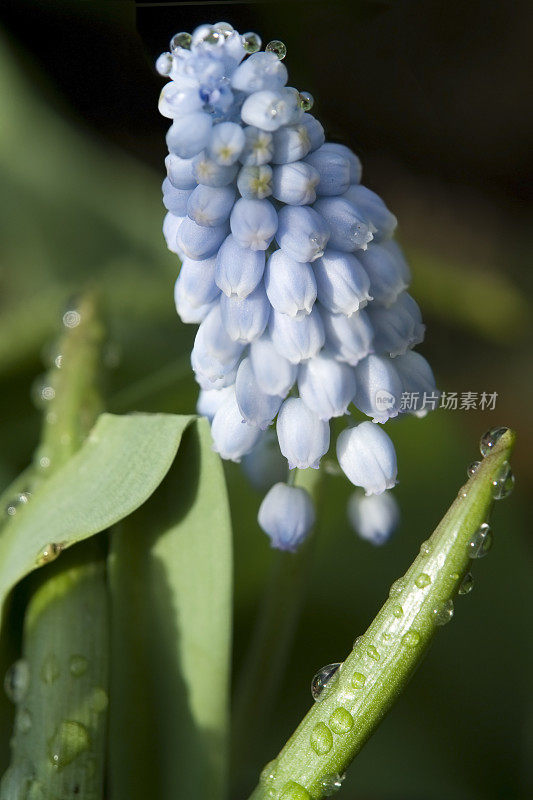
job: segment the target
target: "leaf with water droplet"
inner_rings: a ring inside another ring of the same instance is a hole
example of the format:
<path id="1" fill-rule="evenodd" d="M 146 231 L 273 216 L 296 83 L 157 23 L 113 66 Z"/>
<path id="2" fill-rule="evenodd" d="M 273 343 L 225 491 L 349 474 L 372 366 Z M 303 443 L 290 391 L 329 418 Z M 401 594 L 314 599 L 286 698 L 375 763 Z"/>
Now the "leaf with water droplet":
<path id="1" fill-rule="evenodd" d="M 336 681 L 337 673 L 341 664 L 339 661 L 331 664 L 326 665 L 316 672 L 311 681 L 311 693 L 314 700 L 316 702 L 323 700 Z"/>

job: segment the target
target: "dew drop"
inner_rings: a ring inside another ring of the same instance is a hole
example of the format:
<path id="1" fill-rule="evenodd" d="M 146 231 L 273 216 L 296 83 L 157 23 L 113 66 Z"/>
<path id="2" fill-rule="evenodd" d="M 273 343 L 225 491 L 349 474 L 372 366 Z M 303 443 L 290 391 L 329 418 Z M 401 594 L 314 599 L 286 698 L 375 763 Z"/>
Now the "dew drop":
<path id="1" fill-rule="evenodd" d="M 505 461 L 499 473 L 492 482 L 493 489 L 492 490 L 493 498 L 496 500 L 504 499 L 510 495 L 513 490 L 515 481 L 509 462 Z"/>
<path id="2" fill-rule="evenodd" d="M 36 378 L 31 387 L 30 393 L 32 402 L 36 408 L 41 409 L 45 407 L 49 402 L 55 398 L 55 389 L 50 383 L 47 375 L 43 375 Z"/>
<path id="3" fill-rule="evenodd" d="M 474 476 L 476 473 L 481 463 L 480 461 L 475 461 L 471 463 L 467 469 L 467 475 L 469 478 Z"/>
<path id="4" fill-rule="evenodd" d="M 367 648 L 366 652 L 369 658 L 374 659 L 372 660 L 379 661 L 380 659 L 380 655 L 376 647 L 372 645 L 371 645 Z"/>
<path id="5" fill-rule="evenodd" d="M 472 591 L 474 584 L 474 578 L 470 572 L 465 575 L 459 587 L 458 592 L 459 595 L 464 595 L 468 594 Z"/>
<path id="6" fill-rule="evenodd" d="M 338 670 L 342 663 L 338 662 L 327 665 L 320 669 L 314 676 L 311 683 L 311 692 L 313 699 L 317 702 L 322 701 L 327 693 L 326 690 L 331 688 L 336 683 Z"/>
<path id="7" fill-rule="evenodd" d="M 418 645 L 420 641 L 420 635 L 417 631 L 413 630 L 409 630 L 403 635 L 402 640 L 402 644 L 408 647 L 414 647 Z"/>
<path id="8" fill-rule="evenodd" d="M 492 533 L 488 523 L 483 523 L 478 529 L 470 540 L 467 547 L 468 555 L 471 559 L 478 559 L 484 557 L 490 549 L 492 545 Z"/>
<path id="9" fill-rule="evenodd" d="M 260 783 L 270 783 L 274 780 L 275 774 L 275 761 L 273 760 L 268 762 L 265 766 L 261 772 L 260 777 Z"/>
<path id="10" fill-rule="evenodd" d="M 261 49 L 262 40 L 258 34 L 254 32 L 248 32 L 243 34 L 241 38 L 242 40 L 243 46 L 246 53 L 251 54 L 257 52 Z"/>
<path id="11" fill-rule="evenodd" d="M 489 430 L 481 437 L 480 444 L 480 452 L 484 458 L 491 450 L 497 442 L 509 429 L 506 427 L 496 427 Z"/>
<path id="12" fill-rule="evenodd" d="M 108 697 L 107 693 L 104 689 L 100 687 L 96 687 L 93 691 L 91 698 L 91 709 L 97 713 L 101 713 L 107 708 L 108 704 Z"/>
<path id="13" fill-rule="evenodd" d="M 83 752 L 88 749 L 90 743 L 88 732 L 84 725 L 78 722 L 69 720 L 61 722 L 48 742 L 48 752 L 50 763 L 59 770 L 71 763 L 75 758 Z"/>
<path id="14" fill-rule="evenodd" d="M 298 103 L 300 107 L 303 111 L 307 112 L 311 110 L 314 104 L 314 99 L 311 93 L 303 91 L 298 93 Z"/>
<path id="15" fill-rule="evenodd" d="M 41 669 L 41 678 L 46 685 L 50 685 L 54 683 L 60 675 L 60 670 L 58 661 L 56 656 L 52 653 L 47 656 L 43 662 Z"/>
<path id="16" fill-rule="evenodd" d="M 173 58 L 171 52 L 163 52 L 157 59 L 155 65 L 156 70 L 160 75 L 165 77 L 169 75 L 172 69 L 173 63 Z"/>
<path id="17" fill-rule="evenodd" d="M 190 49 L 192 38 L 191 34 L 187 32 L 180 32 L 175 34 L 172 38 L 170 42 L 170 51 L 175 54 L 181 49 Z"/>
<path id="18" fill-rule="evenodd" d="M 392 612 L 394 616 L 394 617 L 399 618 L 403 616 L 403 609 L 401 605 L 397 604 L 395 604 L 392 608 Z"/>
<path id="19" fill-rule="evenodd" d="M 31 497 L 31 493 L 28 491 L 23 491 L 10 501 L 6 507 L 5 511 L 8 516 L 15 516 L 21 506 L 25 506 L 29 501 Z"/>
<path id="20" fill-rule="evenodd" d="M 235 32 L 233 26 L 227 22 L 222 21 L 215 23 L 214 28 L 219 31 L 221 31 L 225 38 L 229 38 L 230 35 Z"/>
<path id="21" fill-rule="evenodd" d="M 30 681 L 30 671 L 28 662 L 23 659 L 19 659 L 12 664 L 6 671 L 4 679 L 4 689 L 7 696 L 13 703 L 18 704 L 23 700 L 27 693 Z"/>
<path id="22" fill-rule="evenodd" d="M 41 566 L 51 562 L 55 560 L 63 550 L 63 543 L 58 543 L 53 542 L 45 545 L 38 555 L 37 560 L 37 565 Z"/>
<path id="23" fill-rule="evenodd" d="M 361 635 L 357 637 L 356 638 L 353 643 L 353 647 L 352 649 L 356 650 L 361 648 L 363 640 L 363 636 Z"/>
<path id="24" fill-rule="evenodd" d="M 433 610 L 436 624 L 440 626 L 444 625 L 449 622 L 453 618 L 454 612 L 454 608 L 453 601 L 449 599 L 436 606 Z"/>
<path id="25" fill-rule="evenodd" d="M 333 736 L 331 731 L 324 722 L 319 722 L 314 726 L 310 739 L 310 744 L 313 750 L 319 755 L 325 755 L 332 749 L 333 743 Z"/>
<path id="26" fill-rule="evenodd" d="M 431 582 L 430 576 L 426 573 L 420 573 L 417 577 L 415 581 L 415 585 L 421 589 L 427 587 Z"/>
<path id="27" fill-rule="evenodd" d="M 337 773 L 330 775 L 325 777 L 322 782 L 322 786 L 325 798 L 331 796 L 338 792 L 342 786 L 345 776 Z"/>
<path id="28" fill-rule="evenodd" d="M 278 40 L 272 40 L 266 45 L 265 50 L 267 52 L 272 52 L 277 56 L 279 60 L 283 60 L 287 54 L 287 50 L 286 46 L 282 41 Z"/>
<path id="29" fill-rule="evenodd" d="M 77 654 L 72 655 L 69 661 L 69 670 L 71 674 L 75 677 L 79 677 L 83 675 L 87 670 L 88 664 L 88 660 L 84 656 Z"/>
<path id="30" fill-rule="evenodd" d="M 405 586 L 405 579 L 400 578 L 393 582 L 390 588 L 389 592 L 389 596 L 391 597 L 399 595 L 404 590 Z"/>
<path id="31" fill-rule="evenodd" d="M 458 580 L 460 576 L 459 573 L 455 572 L 451 573 L 450 573 L 449 577 L 452 581 L 456 581 Z"/>
<path id="32" fill-rule="evenodd" d="M 311 796 L 307 790 L 297 782 L 291 780 L 283 785 L 279 796 L 279 800 L 311 800 Z"/>
<path id="33" fill-rule="evenodd" d="M 423 555 L 428 555 L 431 553 L 432 549 L 431 543 L 427 540 L 422 543 L 420 547 L 420 553 Z"/>
<path id="34" fill-rule="evenodd" d="M 64 326 L 70 329 L 77 327 L 81 321 L 81 316 L 79 312 L 75 309 L 68 309 L 63 315 L 62 321 Z"/>
<path id="35" fill-rule="evenodd" d="M 365 684 L 366 680 L 366 676 L 362 673 L 358 672 L 354 672 L 352 676 L 351 683 L 355 689 L 362 689 Z"/>
<path id="36" fill-rule="evenodd" d="M 329 720 L 329 725 L 332 731 L 337 734 L 340 735 L 347 733 L 354 726 L 354 721 L 352 716 L 349 711 L 342 707 L 338 707 L 331 713 Z"/>

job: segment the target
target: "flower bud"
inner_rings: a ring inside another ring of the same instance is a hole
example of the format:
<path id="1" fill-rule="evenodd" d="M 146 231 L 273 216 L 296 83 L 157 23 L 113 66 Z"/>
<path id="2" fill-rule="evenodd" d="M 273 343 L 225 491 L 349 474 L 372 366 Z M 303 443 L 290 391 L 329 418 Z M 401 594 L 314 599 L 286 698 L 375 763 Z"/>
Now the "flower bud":
<path id="1" fill-rule="evenodd" d="M 298 376 L 298 387 L 300 396 L 306 405 L 322 420 L 326 421 L 333 417 L 341 416 L 346 413 L 348 407 L 354 397 L 356 390 L 356 382 L 354 369 L 347 364 L 337 361 L 323 351 L 316 356 L 304 362 L 300 366 Z"/>
<path id="2" fill-rule="evenodd" d="M 301 318 L 294 318 L 282 313 L 273 310 L 270 319 L 270 332 L 274 346 L 279 354 L 295 365 L 317 354 L 323 345 L 325 338 L 324 329 L 320 315 L 314 305 L 311 313 Z"/>
<path id="3" fill-rule="evenodd" d="M 323 126 L 314 116 L 308 113 L 304 113 L 299 123 L 305 127 L 310 143 L 310 152 L 319 148 L 325 142 L 325 135 Z"/>
<path id="4" fill-rule="evenodd" d="M 372 417 L 374 423 L 383 423 L 399 414 L 402 390 L 402 383 L 392 360 L 386 357 L 375 355 L 369 355 L 358 364 L 355 371 L 357 386 L 354 402 L 357 408 L 367 415 Z"/>
<path id="5" fill-rule="evenodd" d="M 407 288 L 408 284 L 402 262 L 401 251 L 391 249 L 388 245 L 391 243 L 376 244 L 372 243 L 366 252 L 358 253 L 359 258 L 370 279 L 370 292 L 375 302 L 388 308 L 394 303 L 400 294 Z"/>
<path id="6" fill-rule="evenodd" d="M 204 149 L 208 143 L 211 134 L 212 122 L 211 117 L 203 111 L 200 111 L 175 120 L 167 132 L 166 140 L 169 151 L 184 159 L 188 159 L 196 155 Z"/>
<path id="7" fill-rule="evenodd" d="M 340 195 L 347 191 L 350 185 L 350 162 L 346 156 L 334 150 L 328 149 L 327 145 L 324 145 L 306 157 L 306 162 L 309 164 L 318 172 L 319 178 L 319 182 L 316 189 L 317 194 L 321 196 L 335 196 Z"/>
<path id="8" fill-rule="evenodd" d="M 409 349 L 421 342 L 424 336 L 425 325 L 417 321 L 420 317 L 420 312 L 416 303 L 407 293 L 403 292 L 399 295 L 397 300 L 388 308 L 371 304 L 367 312 L 374 330 L 374 349 L 377 354 L 384 354 L 394 357 L 404 354 Z"/>
<path id="9" fill-rule="evenodd" d="M 314 524 L 315 514 L 312 501 L 308 493 L 301 487 L 288 486 L 284 483 L 276 483 L 269 491 L 263 500 L 259 510 L 258 519 L 259 525 L 270 538 L 272 547 L 293 553 L 306 538 Z"/>
<path id="10" fill-rule="evenodd" d="M 277 200 L 292 205 L 304 205 L 315 202 L 316 197 L 316 188 L 319 178 L 317 171 L 310 165 L 299 160 L 292 163 L 283 164 L 273 169 L 272 194 Z"/>
<path id="11" fill-rule="evenodd" d="M 178 189 L 172 185 L 167 177 L 163 182 L 162 188 L 163 192 L 163 203 L 166 209 L 177 217 L 183 217 L 187 215 L 187 206 L 192 190 L 186 189 Z"/>
<path id="12" fill-rule="evenodd" d="M 235 295 L 240 299 L 247 297 L 258 286 L 262 279 L 265 265 L 265 250 L 252 250 L 246 247 L 241 247 L 236 241 L 234 237 L 230 234 L 224 241 L 216 257 L 216 264 L 215 281 L 222 291 L 229 297 Z"/>
<path id="13" fill-rule="evenodd" d="M 228 233 L 228 227 L 227 222 L 221 225 L 210 227 L 201 226 L 188 217 L 185 217 L 182 222 L 177 231 L 176 240 L 178 246 L 188 258 L 195 260 L 203 260 L 215 255 Z"/>
<path id="14" fill-rule="evenodd" d="M 348 160 L 350 168 L 349 179 L 350 184 L 358 184 L 361 179 L 362 169 L 360 160 L 348 147 L 342 144 L 328 142 L 324 144 L 323 150 L 326 152 L 332 152 L 342 156 Z"/>
<path id="15" fill-rule="evenodd" d="M 270 335 L 267 330 L 261 337 L 253 341 L 250 345 L 249 353 L 256 380 L 261 391 L 270 394 L 285 397 L 292 387 L 297 377 L 298 367 L 279 354 L 272 342 Z"/>
<path id="16" fill-rule="evenodd" d="M 264 199 L 268 197 L 272 194 L 272 170 L 270 166 L 267 165 L 263 166 L 245 166 L 240 170 L 237 181 L 237 186 L 242 197 L 249 199 Z"/>
<path id="17" fill-rule="evenodd" d="M 273 133 L 273 154 L 271 159 L 273 164 L 285 164 L 297 161 L 303 158 L 309 153 L 311 145 L 309 137 L 305 125 L 300 124 L 283 126 Z"/>
<path id="18" fill-rule="evenodd" d="M 250 94 L 244 103 L 241 109 L 241 116 L 244 123 L 261 129 L 272 133 L 282 126 L 286 124 L 289 110 L 285 99 L 281 92 L 268 90 L 264 90 Z"/>
<path id="19" fill-rule="evenodd" d="M 191 356 L 191 361 L 194 371 L 213 381 L 229 373 L 236 365 L 240 358 L 243 348 L 243 344 L 233 340 L 228 335 L 222 322 L 220 303 L 218 300 L 198 328 Z"/>
<path id="20" fill-rule="evenodd" d="M 266 250 L 275 235 L 278 225 L 278 219 L 275 209 L 268 200 L 247 199 L 241 198 L 234 205 L 230 219 L 231 231 L 237 243 L 243 247 L 248 247 L 254 250 Z"/>
<path id="21" fill-rule="evenodd" d="M 218 164 L 225 166 L 229 166 L 235 163 L 239 157 L 243 149 L 245 142 L 245 137 L 241 126 L 232 122 L 222 122 L 213 126 L 207 150 L 210 157 Z"/>
<path id="22" fill-rule="evenodd" d="M 278 229 L 276 238 L 280 247 L 284 250 L 287 255 L 297 261 L 306 262 L 312 262 L 323 255 L 330 236 L 329 228 L 321 215 L 311 208 L 304 206 L 284 206 L 278 213 Z"/>
<path id="23" fill-rule="evenodd" d="M 396 529 L 400 519 L 400 512 L 398 504 L 394 496 L 389 492 L 384 492 L 379 495 L 372 495 L 366 496 L 356 490 L 348 500 L 348 517 L 351 525 L 359 537 L 376 546 L 380 546 L 386 543 Z"/>
<path id="24" fill-rule="evenodd" d="M 354 485 L 362 487 L 367 495 L 380 494 L 396 485 L 397 469 L 396 456 L 393 443 L 389 437 L 381 427 L 371 422 L 363 422 L 356 426 L 342 431 L 337 440 L 337 456 L 340 467 Z"/>
<path id="25" fill-rule="evenodd" d="M 276 250 L 268 259 L 265 271 L 265 287 L 268 298 L 273 308 L 277 311 L 292 317 L 299 318 L 311 312 L 317 295 L 316 282 L 312 267 L 307 263 L 296 261 L 288 256 L 283 250 Z"/>
<path id="26" fill-rule="evenodd" d="M 201 112 L 203 103 L 199 93 L 199 87 L 197 82 L 190 79 L 187 82 L 182 79 L 179 84 L 175 81 L 171 81 L 164 86 L 161 92 L 158 105 L 159 112 L 164 116 L 170 119 L 192 114 L 195 112 Z"/>
<path id="27" fill-rule="evenodd" d="M 168 212 L 164 218 L 163 227 L 163 233 L 168 249 L 172 252 L 180 255 L 181 249 L 177 243 L 177 231 L 184 217 L 178 217 L 169 212 Z"/>
<path id="28" fill-rule="evenodd" d="M 368 244 L 373 238 L 373 229 L 367 221 L 360 217 L 353 205 L 344 197 L 321 197 L 315 203 L 313 207 L 323 217 L 331 232 L 330 241 L 330 246 L 344 252 L 352 252 L 356 250 L 366 250 Z"/>
<path id="29" fill-rule="evenodd" d="M 375 193 L 366 187 L 361 185 L 352 185 L 343 196 L 352 203 L 358 213 L 363 218 L 372 224 L 374 228 L 374 241 L 378 242 L 385 239 L 389 239 L 393 235 L 397 225 L 397 220 L 394 214 L 389 211 L 381 198 Z"/>
<path id="30" fill-rule="evenodd" d="M 216 188 L 226 186 L 234 180 L 238 170 L 238 164 L 234 164 L 227 166 L 218 164 L 207 155 L 204 150 L 193 159 L 193 164 L 192 169 L 194 177 L 199 184 Z"/>
<path id="31" fill-rule="evenodd" d="M 354 255 L 327 248 L 323 256 L 315 261 L 313 266 L 316 279 L 318 299 L 326 309 L 335 314 L 339 313 L 349 316 L 366 306 L 372 298 L 369 292 L 370 286 L 370 281 L 364 269 Z"/>
<path id="32" fill-rule="evenodd" d="M 257 442 L 261 433 L 260 429 L 243 422 L 242 415 L 238 407 L 234 389 L 215 413 L 211 427 L 211 431 L 213 439 L 213 448 L 224 459 L 239 462 L 243 456 L 251 451 Z"/>
<path id="33" fill-rule="evenodd" d="M 197 182 L 193 174 L 193 168 L 194 158 L 183 159 L 173 153 L 169 153 L 165 159 L 165 163 L 167 170 L 167 175 L 169 180 L 174 187 L 181 189 L 192 189 L 196 187 Z"/>
<path id="34" fill-rule="evenodd" d="M 235 386 L 237 404 L 246 422 L 263 430 L 269 427 L 277 413 L 282 401 L 282 397 L 262 392 L 255 377 L 250 358 L 246 357 L 241 362 L 238 369 Z"/>
<path id="35" fill-rule="evenodd" d="M 211 303 L 219 297 L 220 291 L 214 280 L 216 259 L 213 257 L 200 261 L 192 260 L 187 258 L 183 260 L 177 283 L 181 286 L 180 291 L 186 299 L 189 304 L 196 307 Z"/>
<path id="36" fill-rule="evenodd" d="M 187 291 L 187 286 L 178 278 L 175 283 L 174 294 L 175 307 L 180 318 L 186 324 L 192 323 L 196 324 L 202 322 L 214 307 L 219 304 L 217 300 L 207 303 L 199 305 L 191 303 Z"/>
<path id="37" fill-rule="evenodd" d="M 271 159 L 273 151 L 273 145 L 272 134 L 252 126 L 244 127 L 245 142 L 243 150 L 240 156 L 241 163 L 246 166 L 259 166 L 266 165 Z"/>
<path id="38" fill-rule="evenodd" d="M 422 412 L 433 409 L 440 393 L 437 389 L 432 369 L 426 359 L 420 354 L 411 350 L 395 359 L 395 365 L 401 381 L 403 393 L 414 396 L 411 411 Z"/>
<path id="39" fill-rule="evenodd" d="M 307 407 L 302 399 L 291 397 L 284 401 L 278 414 L 276 428 L 281 452 L 288 459 L 289 469 L 298 468 L 302 469 L 311 468 L 318 469 L 322 456 L 329 450 L 330 436 L 329 423 L 319 419 L 317 415 Z"/>
<path id="40" fill-rule="evenodd" d="M 227 332 L 232 340 L 244 343 L 250 342 L 262 335 L 268 323 L 271 309 L 262 283 L 260 283 L 253 292 L 242 299 L 235 296 L 229 297 L 225 294 L 221 295 L 220 304 L 222 321 Z"/>
<path id="41" fill-rule="evenodd" d="M 216 412 L 230 395 L 233 393 L 233 386 L 229 386 L 218 389 L 200 389 L 196 406 L 196 410 L 199 415 L 204 416 L 211 422 Z"/>
<path id="42" fill-rule="evenodd" d="M 286 84 L 288 76 L 287 69 L 274 53 L 266 52 L 259 52 L 251 55 L 236 69 L 232 76 L 231 83 L 233 88 L 248 94 L 265 90 L 278 90 Z"/>
<path id="43" fill-rule="evenodd" d="M 321 315 L 325 332 L 326 344 L 336 359 L 340 361 L 344 361 L 354 367 L 369 354 L 373 352 L 373 330 L 365 310 L 358 311 L 348 317 L 342 314 L 333 314 L 322 308 Z"/>
<path id="44" fill-rule="evenodd" d="M 226 186 L 217 188 L 199 184 L 192 192 L 188 200 L 186 214 L 198 225 L 206 227 L 215 227 L 226 223 L 229 218 L 235 199 L 235 189 L 231 186 Z"/>

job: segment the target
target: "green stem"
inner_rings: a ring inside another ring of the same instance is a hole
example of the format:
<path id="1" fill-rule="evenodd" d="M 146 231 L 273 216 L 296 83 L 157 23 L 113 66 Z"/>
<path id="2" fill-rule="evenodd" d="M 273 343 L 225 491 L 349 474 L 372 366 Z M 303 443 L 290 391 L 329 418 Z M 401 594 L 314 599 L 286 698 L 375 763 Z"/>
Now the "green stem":
<path id="1" fill-rule="evenodd" d="M 267 724 L 286 664 L 303 603 L 313 560 L 314 544 L 317 534 L 317 530 L 296 554 L 281 552 L 275 552 L 269 577 L 250 645 L 242 666 L 236 690 L 232 719 L 232 750 L 234 762 L 233 768 L 234 774 L 238 774 L 242 765 L 253 761 L 254 740 L 250 733 L 257 719 L 261 719 L 263 730 Z M 294 470 L 293 484 L 306 488 L 316 501 L 322 475 L 318 470 Z"/>
<path id="2" fill-rule="evenodd" d="M 425 654 L 438 626 L 452 617 L 453 601 L 470 567 L 473 549 L 471 542 L 478 542 L 480 526 L 486 522 L 493 502 L 493 488 L 513 448 L 515 435 L 507 430 L 484 459 L 475 474 L 465 485 L 430 539 L 422 545 L 420 552 L 404 576 L 392 585 L 389 597 L 364 635 L 355 642 L 354 647 L 318 702 L 313 706 L 275 760 L 266 767 L 250 800 L 309 800 L 326 796 L 365 743 L 404 688 Z"/>
<path id="3" fill-rule="evenodd" d="M 108 671 L 108 620 L 105 557 L 101 541 L 93 539 L 69 550 L 58 562 L 34 573 L 25 586 L 28 598 L 24 621 L 22 659 L 13 668 L 14 684 L 24 683 L 24 675 L 29 675 L 29 685 L 12 696 L 16 703 L 15 727 L 11 743 L 11 764 L 2 780 L 0 796 L 35 797 L 41 800 L 76 795 L 91 800 L 102 796 L 103 787 Z M 97 387 L 103 332 L 94 295 L 86 294 L 63 315 L 65 330 L 54 353 L 54 363 L 40 391 L 41 400 L 45 407 L 41 443 L 34 459 L 34 467 L 23 473 L 31 493 L 75 453 L 92 427 L 102 405 Z M 43 552 L 43 565 L 52 560 L 61 552 L 52 545 Z M 31 502 L 31 494 L 24 502 Z"/>

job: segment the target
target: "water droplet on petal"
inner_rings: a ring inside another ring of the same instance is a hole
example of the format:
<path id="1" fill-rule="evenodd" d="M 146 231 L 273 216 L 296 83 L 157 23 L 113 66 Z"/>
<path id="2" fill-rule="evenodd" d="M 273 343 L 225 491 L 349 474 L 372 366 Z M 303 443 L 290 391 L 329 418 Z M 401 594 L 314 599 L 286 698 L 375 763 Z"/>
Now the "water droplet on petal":
<path id="1" fill-rule="evenodd" d="M 332 749 L 333 743 L 333 736 L 331 731 L 324 722 L 319 722 L 314 726 L 310 739 L 310 743 L 313 750 L 319 755 L 325 755 Z"/>
<path id="2" fill-rule="evenodd" d="M 327 690 L 333 686 L 337 678 L 337 672 L 342 663 L 338 662 L 327 665 L 320 669 L 314 676 L 311 683 L 311 693 L 314 700 L 318 702 L 324 699 Z"/>
<path id="3" fill-rule="evenodd" d="M 266 45 L 265 50 L 267 52 L 272 52 L 277 56 L 279 60 L 283 60 L 285 58 L 287 51 L 286 45 L 282 41 L 278 40 L 272 40 Z"/>
<path id="4" fill-rule="evenodd" d="M 247 53 L 251 54 L 257 52 L 261 49 L 262 42 L 260 37 L 257 33 L 253 32 L 249 32 L 242 34 L 242 41 L 244 49 Z"/>
<path id="5" fill-rule="evenodd" d="M 488 552 L 492 545 L 492 533 L 488 523 L 483 523 L 471 538 L 468 544 L 468 556 L 472 559 L 476 559 L 484 557 Z"/>
<path id="6" fill-rule="evenodd" d="M 12 702 L 16 704 L 22 701 L 26 695 L 29 687 L 30 677 L 30 671 L 28 662 L 23 659 L 19 659 L 12 664 L 6 671 L 4 681 L 4 689 L 7 696 Z"/>
<path id="7" fill-rule="evenodd" d="M 83 655 L 76 654 L 71 657 L 69 663 L 69 670 L 71 674 L 75 677 L 79 677 L 83 675 L 87 670 L 88 665 L 88 661 Z"/>
<path id="8" fill-rule="evenodd" d="M 453 617 L 454 613 L 454 609 L 453 600 L 449 599 L 444 601 L 433 609 L 436 624 L 440 626 L 444 625 L 449 622 Z"/>
<path id="9" fill-rule="evenodd" d="M 50 763 L 59 770 L 71 763 L 75 758 L 83 752 L 88 749 L 90 743 L 88 732 L 84 725 L 76 721 L 66 720 L 61 722 L 48 742 L 48 752 Z"/>
<path id="10" fill-rule="evenodd" d="M 473 588 L 474 584 L 474 578 L 470 572 L 465 575 L 459 587 L 458 592 L 459 595 L 465 595 L 471 592 Z"/>
<path id="11" fill-rule="evenodd" d="M 191 45 L 192 37 L 190 33 L 186 32 L 180 32 L 175 34 L 172 38 L 170 42 L 170 51 L 175 54 L 181 49 L 179 48 L 189 50 Z"/>
<path id="12" fill-rule="evenodd" d="M 504 462 L 500 471 L 493 481 L 493 498 L 496 500 L 504 499 L 510 495 L 513 490 L 515 481 L 509 462 Z"/>
<path id="13" fill-rule="evenodd" d="M 346 776 L 336 773 L 325 777 L 322 782 L 322 787 L 324 792 L 324 796 L 327 797 L 331 796 L 338 792 L 342 786 L 342 783 L 345 777 Z"/>
<path id="14" fill-rule="evenodd" d="M 421 589 L 427 587 L 431 582 L 430 576 L 426 573 L 420 573 L 417 577 L 415 581 L 415 585 Z"/>
<path id="15" fill-rule="evenodd" d="M 475 461 L 471 463 L 467 469 L 467 475 L 469 478 L 473 476 L 477 471 L 481 463 L 480 461 Z"/>
<path id="16" fill-rule="evenodd" d="M 311 110 L 314 104 L 314 100 L 313 95 L 306 91 L 301 91 L 303 92 L 299 92 L 298 99 L 299 104 L 300 108 L 306 112 Z"/>

